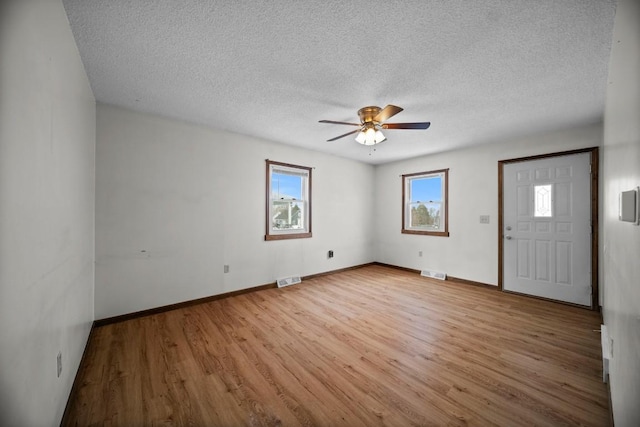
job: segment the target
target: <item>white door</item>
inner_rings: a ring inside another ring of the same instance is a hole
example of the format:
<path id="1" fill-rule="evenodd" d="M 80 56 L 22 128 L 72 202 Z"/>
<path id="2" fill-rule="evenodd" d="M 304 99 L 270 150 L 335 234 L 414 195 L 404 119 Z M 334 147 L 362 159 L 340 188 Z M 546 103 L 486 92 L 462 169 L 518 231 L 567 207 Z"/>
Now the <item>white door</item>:
<path id="1" fill-rule="evenodd" d="M 590 153 L 583 153 L 503 164 L 503 290 L 517 292 L 591 307 L 591 220 Z"/>

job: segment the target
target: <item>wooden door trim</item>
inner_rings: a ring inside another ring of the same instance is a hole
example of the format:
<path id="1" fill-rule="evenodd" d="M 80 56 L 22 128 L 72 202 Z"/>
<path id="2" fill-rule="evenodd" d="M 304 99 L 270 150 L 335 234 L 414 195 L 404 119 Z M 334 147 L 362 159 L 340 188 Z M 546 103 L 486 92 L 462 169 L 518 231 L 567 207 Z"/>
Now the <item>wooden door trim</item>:
<path id="1" fill-rule="evenodd" d="M 498 271 L 498 289 L 506 293 L 503 287 L 504 249 L 503 233 L 504 223 L 503 215 L 504 203 L 503 187 L 504 181 L 503 173 L 504 165 L 507 164 L 549 158 L 584 153 L 590 153 L 591 175 L 591 221 L 592 225 L 591 240 L 591 281 L 592 291 L 591 310 L 599 311 L 599 287 L 598 280 L 599 276 L 598 263 L 598 227 L 599 221 L 598 212 L 599 194 L 598 190 L 599 174 L 599 147 L 588 148 L 523 157 L 498 161 Z M 570 305 L 574 304 L 566 303 Z"/>

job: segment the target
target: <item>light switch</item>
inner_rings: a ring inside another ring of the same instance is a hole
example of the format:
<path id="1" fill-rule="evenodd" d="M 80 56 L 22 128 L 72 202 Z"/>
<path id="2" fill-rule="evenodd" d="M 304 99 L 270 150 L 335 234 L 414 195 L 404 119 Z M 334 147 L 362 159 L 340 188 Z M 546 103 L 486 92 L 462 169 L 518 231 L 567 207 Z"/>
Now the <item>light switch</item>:
<path id="1" fill-rule="evenodd" d="M 626 222 L 638 223 L 638 209 L 637 205 L 638 201 L 638 189 L 633 189 L 635 190 L 625 191 L 620 193 L 619 206 L 619 220 Z"/>
<path id="2" fill-rule="evenodd" d="M 480 215 L 480 223 L 483 224 L 489 224 L 490 222 L 490 216 L 488 215 Z"/>

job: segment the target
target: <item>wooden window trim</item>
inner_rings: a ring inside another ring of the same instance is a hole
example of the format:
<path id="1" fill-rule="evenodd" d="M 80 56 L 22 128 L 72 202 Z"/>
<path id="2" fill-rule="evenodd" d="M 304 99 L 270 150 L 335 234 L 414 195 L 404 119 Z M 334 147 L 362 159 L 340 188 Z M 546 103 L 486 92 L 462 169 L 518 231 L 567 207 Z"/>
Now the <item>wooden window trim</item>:
<path id="1" fill-rule="evenodd" d="M 449 169 L 443 169 L 407 174 L 402 174 L 402 224 L 401 233 L 404 234 L 423 235 L 443 237 L 449 237 L 449 224 L 448 215 L 449 211 L 448 204 L 449 199 L 448 192 L 448 173 Z M 407 229 L 406 218 L 406 179 L 422 175 L 439 174 L 444 173 L 444 231 L 428 231 Z"/>
<path id="2" fill-rule="evenodd" d="M 284 240 L 306 238 L 312 238 L 312 167 L 308 167 L 286 163 L 274 161 L 266 159 L 266 186 L 265 237 L 264 235 L 265 241 Z M 271 223 L 269 215 L 271 199 L 270 176 L 272 164 L 273 165 L 283 166 L 291 168 L 300 169 L 306 171 L 308 175 L 308 214 L 308 231 L 301 233 L 287 233 L 271 234 Z"/>

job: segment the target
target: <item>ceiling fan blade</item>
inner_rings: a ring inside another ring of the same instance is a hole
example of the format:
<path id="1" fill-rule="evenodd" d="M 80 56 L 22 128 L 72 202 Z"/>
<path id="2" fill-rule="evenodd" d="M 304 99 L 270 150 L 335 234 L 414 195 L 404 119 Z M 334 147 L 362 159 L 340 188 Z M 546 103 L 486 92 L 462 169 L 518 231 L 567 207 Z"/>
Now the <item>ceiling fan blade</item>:
<path id="1" fill-rule="evenodd" d="M 391 123 L 380 125 L 384 129 L 428 129 L 430 125 L 430 122 L 418 122 L 416 123 Z"/>
<path id="2" fill-rule="evenodd" d="M 361 130 L 359 129 L 352 131 L 339 136 L 335 137 L 331 139 L 327 140 L 327 142 L 331 142 L 336 140 L 347 136 L 358 132 Z"/>
<path id="3" fill-rule="evenodd" d="M 361 126 L 361 124 L 351 123 L 338 121 L 324 120 L 320 120 L 319 123 L 339 124 L 346 125 Z"/>
<path id="4" fill-rule="evenodd" d="M 403 108 L 389 104 L 376 115 L 373 119 L 375 121 L 379 123 L 383 122 L 402 111 L 403 111 Z"/>

